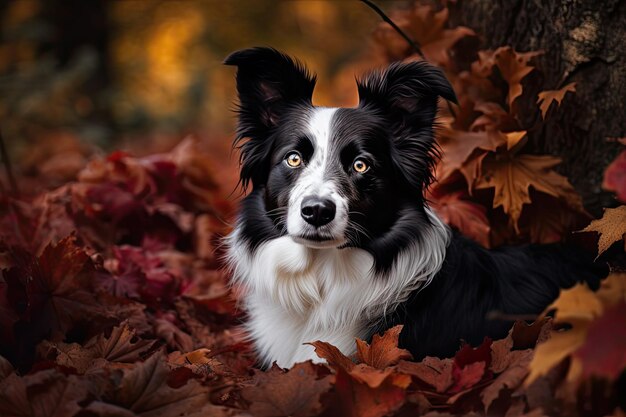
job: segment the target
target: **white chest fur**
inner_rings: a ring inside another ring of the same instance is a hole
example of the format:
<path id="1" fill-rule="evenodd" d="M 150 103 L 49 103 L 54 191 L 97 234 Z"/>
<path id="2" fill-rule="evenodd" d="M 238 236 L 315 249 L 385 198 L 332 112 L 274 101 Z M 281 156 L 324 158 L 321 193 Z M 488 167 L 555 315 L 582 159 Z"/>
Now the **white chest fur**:
<path id="1" fill-rule="evenodd" d="M 241 239 L 239 227 L 227 238 L 228 259 L 233 271 L 233 282 L 242 286 L 244 291 L 244 306 L 250 315 L 245 327 L 254 343 L 261 360 L 267 365 L 275 361 L 281 366 L 288 367 L 294 363 L 310 359 L 318 360 L 312 347 L 303 343 L 321 340 L 333 344 L 345 354 L 352 354 L 355 349 L 355 337 L 364 338 L 369 330 L 367 326 L 406 299 L 412 291 L 428 284 L 441 267 L 449 237 L 448 230 L 437 217 L 431 214 L 434 224 L 422 233 L 422 244 L 416 243 L 399 254 L 388 276 L 380 277 L 374 273 L 372 256 L 364 250 L 354 248 L 338 249 L 312 249 L 297 243 L 287 236 L 267 241 L 251 252 Z"/>

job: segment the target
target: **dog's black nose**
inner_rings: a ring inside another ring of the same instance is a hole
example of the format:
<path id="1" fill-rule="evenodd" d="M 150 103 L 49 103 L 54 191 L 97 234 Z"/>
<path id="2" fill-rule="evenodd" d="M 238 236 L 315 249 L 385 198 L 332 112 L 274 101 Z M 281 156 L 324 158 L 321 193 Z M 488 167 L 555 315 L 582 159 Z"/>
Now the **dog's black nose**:
<path id="1" fill-rule="evenodd" d="M 301 215 L 305 221 L 314 226 L 319 227 L 328 224 L 334 219 L 336 211 L 336 206 L 331 200 L 310 196 L 312 197 L 307 197 L 302 201 L 301 210 Z"/>

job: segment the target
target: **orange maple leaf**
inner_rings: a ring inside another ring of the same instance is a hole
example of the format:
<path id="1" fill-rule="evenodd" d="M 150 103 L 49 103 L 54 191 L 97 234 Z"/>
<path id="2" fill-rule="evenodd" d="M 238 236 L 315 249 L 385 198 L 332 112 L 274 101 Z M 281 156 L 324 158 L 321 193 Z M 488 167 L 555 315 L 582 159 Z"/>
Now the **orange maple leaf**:
<path id="1" fill-rule="evenodd" d="M 543 52 L 535 52 L 519 53 L 515 51 L 510 47 L 501 47 L 495 51 L 493 57 L 495 65 L 497 66 L 503 79 L 508 83 L 509 87 L 507 101 L 510 110 L 515 99 L 522 94 L 522 89 L 521 80 L 533 71 L 534 67 L 528 65 L 529 60 L 534 57 L 541 54 Z"/>
<path id="2" fill-rule="evenodd" d="M 523 205 L 532 203 L 528 189 L 532 186 L 536 190 L 563 200 L 572 208 L 578 211 L 584 211 L 580 197 L 575 191 L 567 179 L 551 169 L 560 162 L 560 159 L 549 156 L 519 155 L 509 152 L 504 155 L 487 159 L 483 164 L 482 176 L 476 182 L 475 189 L 495 188 L 495 193 L 493 203 L 494 208 L 501 206 L 510 219 L 515 231 L 519 234 L 518 221 L 522 212 Z"/>
<path id="3" fill-rule="evenodd" d="M 409 351 L 404 349 L 398 348 L 398 341 L 402 326 L 398 325 L 386 331 L 383 336 L 377 334 L 373 336 L 371 344 L 357 338 L 356 340 L 357 350 L 357 357 L 360 361 L 378 369 L 383 369 L 394 364 L 403 359 L 411 359 L 412 357 Z"/>
<path id="4" fill-rule="evenodd" d="M 447 129 L 438 137 L 438 142 L 441 147 L 443 157 L 437 168 L 437 177 L 439 181 L 443 181 L 457 170 L 461 172 L 467 180 L 468 188 L 471 188 L 475 179 L 480 172 L 480 165 L 486 153 L 478 151 L 478 155 L 482 155 L 477 160 L 472 158 L 476 150 L 489 151 L 494 151 L 499 147 L 506 144 L 506 136 L 498 131 L 487 130 L 476 132 L 470 132 L 458 130 Z M 470 162 L 469 166 L 466 164 Z"/>
<path id="5" fill-rule="evenodd" d="M 600 238 L 598 242 L 598 256 L 599 256 L 608 249 L 611 245 L 619 240 L 621 240 L 626 232 L 626 205 L 623 205 L 616 208 L 605 208 L 602 219 L 594 220 L 581 231 L 588 232 L 594 231 L 600 233 Z"/>
<path id="6" fill-rule="evenodd" d="M 391 14 L 391 18 L 413 39 L 419 44 L 426 60 L 432 63 L 445 66 L 449 61 L 449 51 L 462 37 L 475 35 L 474 31 L 468 27 L 460 26 L 449 29 L 445 27 L 448 20 L 449 11 L 446 7 L 436 12 L 430 5 L 416 4 L 412 9 L 396 10 Z M 401 36 L 388 24 L 382 23 L 375 33 L 376 39 L 381 43 L 392 60 L 405 58 L 410 53 L 411 48 Z"/>
<path id="7" fill-rule="evenodd" d="M 538 94 L 538 98 L 537 103 L 540 107 L 541 113 L 544 119 L 553 101 L 557 102 L 557 108 L 559 104 L 560 105 L 565 96 L 567 92 L 575 92 L 576 83 L 574 82 L 565 86 L 558 90 L 549 90 L 543 91 Z"/>
<path id="8" fill-rule="evenodd" d="M 555 323 L 568 323 L 571 327 L 566 331 L 559 327 L 551 332 L 551 337 L 546 341 L 538 345 L 535 351 L 535 355 L 530 364 L 530 373 L 525 383 L 527 387 L 538 378 L 546 374 L 564 359 L 571 356 L 572 360 L 567 377 L 569 382 L 579 381 L 582 374 L 600 374 L 614 377 L 619 373 L 626 359 L 619 347 L 624 341 L 619 339 L 624 335 L 623 331 L 606 332 L 605 338 L 615 338 L 609 343 L 603 343 L 598 346 L 610 347 L 605 353 L 609 353 L 608 357 L 598 356 L 591 345 L 598 345 L 598 328 L 606 328 L 607 320 L 613 330 L 624 326 L 623 314 L 626 298 L 626 275 L 613 273 L 602 282 L 600 289 L 595 293 L 585 284 L 579 284 L 567 290 L 562 290 L 556 301 L 545 309 L 544 314 L 556 310 Z"/>

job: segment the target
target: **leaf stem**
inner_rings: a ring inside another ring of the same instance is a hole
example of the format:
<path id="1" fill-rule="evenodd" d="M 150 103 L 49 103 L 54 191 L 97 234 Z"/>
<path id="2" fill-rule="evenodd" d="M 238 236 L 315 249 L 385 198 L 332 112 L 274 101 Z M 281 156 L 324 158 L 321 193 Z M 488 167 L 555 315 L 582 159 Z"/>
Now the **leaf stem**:
<path id="1" fill-rule="evenodd" d="M 418 55 L 425 59 L 425 58 L 418 44 L 406 35 L 403 30 L 398 27 L 376 4 L 369 0 L 358 0 L 365 4 L 373 10 L 387 23 L 392 26 L 392 27 L 401 37 L 405 39 L 408 44 L 413 48 Z"/>

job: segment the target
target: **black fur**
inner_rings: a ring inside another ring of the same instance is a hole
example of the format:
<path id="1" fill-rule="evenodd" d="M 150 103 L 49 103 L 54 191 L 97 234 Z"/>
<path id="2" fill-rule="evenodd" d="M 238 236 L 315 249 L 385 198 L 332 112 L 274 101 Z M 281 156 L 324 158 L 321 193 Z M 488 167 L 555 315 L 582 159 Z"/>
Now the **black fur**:
<path id="1" fill-rule="evenodd" d="M 467 238 L 455 234 L 447 251 L 445 263 L 430 285 L 414 295 L 404 304 L 374 327 L 372 334 L 396 324 L 404 324 L 399 344 L 410 350 L 415 359 L 419 360 L 426 356 L 450 357 L 457 351 L 462 340 L 474 346 L 479 345 L 485 337 L 503 338 L 511 327 L 516 316 L 538 315 L 557 297 L 561 288 L 568 288 L 579 282 L 587 282 L 592 289 L 597 289 L 600 279 L 609 274 L 606 267 L 594 264 L 592 255 L 577 248 L 560 244 L 507 247 L 488 251 Z"/>
<path id="2" fill-rule="evenodd" d="M 280 122 L 280 116 L 284 114 L 290 106 L 301 104 L 311 105 L 311 99 L 316 80 L 301 64 L 275 49 L 258 47 L 234 52 L 224 60 L 224 64 L 237 66 L 237 88 L 240 100 L 239 109 L 239 120 L 236 144 L 241 144 L 241 183 L 245 189 L 251 180 L 254 187 L 264 182 L 268 173 L 267 160 L 272 147 L 272 142 L 267 140 L 273 130 Z M 248 142 L 240 143 L 247 138 Z"/>
<path id="3" fill-rule="evenodd" d="M 423 62 L 394 63 L 385 71 L 373 73 L 358 82 L 360 101 L 358 108 L 338 110 L 333 117 L 332 162 L 325 174 L 335 179 L 350 202 L 349 246 L 361 248 L 373 255 L 375 268 L 381 275 L 390 270 L 399 253 L 413 242 L 423 239 L 420 231 L 430 225 L 425 209 L 424 189 L 433 181 L 432 174 L 438 155 L 433 132 L 439 97 L 456 102 L 454 92 L 442 71 Z M 607 271 L 595 265 L 589 255 L 559 245 L 506 248 L 490 251 L 459 235 L 454 235 L 443 266 L 430 285 L 415 294 L 391 314 L 372 323 L 372 334 L 399 323 L 404 325 L 400 341 L 418 359 L 426 355 L 447 356 L 454 354 L 461 340 L 478 345 L 486 335 L 495 338 L 504 336 L 512 324 L 508 321 L 489 319 L 489 313 L 498 312 L 508 316 L 538 314 L 555 299 L 561 289 L 585 280 L 595 287 Z M 284 157 L 287 152 L 297 149 L 305 162 L 311 158 L 314 148 L 305 128 L 306 115 L 314 110 L 311 100 L 315 80 L 302 65 L 276 50 L 265 48 L 255 48 L 233 53 L 224 63 L 238 66 L 237 85 L 240 100 L 238 133 L 235 145 L 241 147 L 241 181 L 245 189 L 250 181 L 254 190 L 243 200 L 240 216 L 243 237 L 253 250 L 263 242 L 286 234 L 285 212 L 291 187 L 300 173 L 285 166 Z M 357 175 L 349 168 L 356 157 L 366 158 L 372 167 L 366 174 Z"/>

